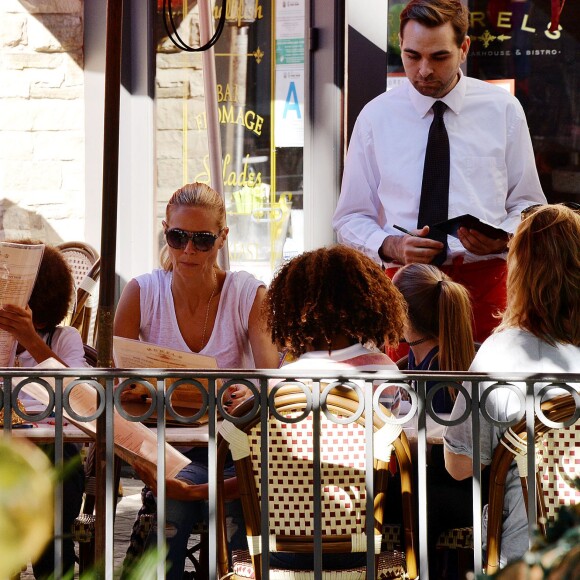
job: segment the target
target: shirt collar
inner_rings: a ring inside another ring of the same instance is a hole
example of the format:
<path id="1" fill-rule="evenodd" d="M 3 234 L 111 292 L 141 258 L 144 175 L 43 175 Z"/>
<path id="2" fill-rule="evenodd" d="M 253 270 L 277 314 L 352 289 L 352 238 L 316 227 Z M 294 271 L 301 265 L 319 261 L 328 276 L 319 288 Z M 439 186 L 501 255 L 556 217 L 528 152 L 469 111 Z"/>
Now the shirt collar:
<path id="1" fill-rule="evenodd" d="M 459 70 L 459 80 L 453 89 L 441 99 L 436 99 L 423 95 L 416 90 L 410 82 L 408 84 L 408 92 L 411 103 L 420 117 L 424 117 L 432 107 L 436 100 L 442 100 L 455 114 L 459 114 L 460 112 L 467 88 L 467 82 L 461 70 Z"/>

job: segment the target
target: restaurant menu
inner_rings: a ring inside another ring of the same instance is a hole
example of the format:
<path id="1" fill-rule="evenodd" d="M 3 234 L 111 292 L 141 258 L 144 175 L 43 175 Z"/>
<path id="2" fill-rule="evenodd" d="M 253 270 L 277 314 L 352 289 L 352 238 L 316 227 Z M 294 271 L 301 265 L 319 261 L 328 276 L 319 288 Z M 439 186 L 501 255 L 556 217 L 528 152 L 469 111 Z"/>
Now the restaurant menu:
<path id="1" fill-rule="evenodd" d="M 0 307 L 6 304 L 12 304 L 24 308 L 26 307 L 30 298 L 44 252 L 44 244 L 25 244 L 6 242 L 0 242 Z M 16 347 L 16 339 L 8 331 L 0 330 L 0 367 L 13 367 Z"/>
<path id="2" fill-rule="evenodd" d="M 140 422 L 132 422 L 125 419 L 114 409 L 114 441 L 116 454 L 131 465 L 137 459 L 144 460 L 152 470 L 156 469 L 157 461 L 157 435 Z M 80 416 L 90 416 L 96 412 L 97 395 L 95 389 L 87 384 L 79 383 L 72 389 L 69 400 L 71 408 Z M 165 443 L 166 478 L 173 478 L 191 461 L 173 447 Z M 35 383 L 27 383 L 21 390 L 47 406 L 49 402 L 49 397 L 45 387 Z M 67 419 L 81 430 L 94 437 L 96 433 L 96 421 L 86 422 L 78 421 L 65 412 Z M 34 369 L 56 369 L 65 368 L 63 364 L 55 359 L 50 358 L 37 365 Z M 54 379 L 49 377 L 43 378 L 54 390 Z M 65 377 L 63 383 L 63 391 L 71 380 L 75 377 Z M 24 380 L 15 378 L 12 383 L 15 385 Z"/>
<path id="3" fill-rule="evenodd" d="M 113 356 L 116 368 L 135 369 L 156 368 L 171 369 L 175 368 L 192 369 L 217 369 L 217 360 L 212 357 L 168 348 L 142 341 L 115 336 L 113 340 Z M 202 397 L 198 388 L 192 384 L 182 384 L 171 394 L 171 405 L 176 412 L 185 416 L 190 416 L 200 409 L 202 404 Z M 129 412 L 134 413 L 143 412 L 139 405 L 149 407 L 149 391 L 137 382 L 130 391 L 124 391 L 122 399 L 124 408 Z M 164 388 L 168 389 L 177 379 L 166 379 Z M 207 389 L 207 380 L 201 379 L 195 379 L 200 383 Z M 167 413 L 166 418 L 168 422 L 173 422 L 173 417 Z M 156 380 L 149 379 L 154 385 Z M 198 423 L 208 421 L 201 419 Z"/>

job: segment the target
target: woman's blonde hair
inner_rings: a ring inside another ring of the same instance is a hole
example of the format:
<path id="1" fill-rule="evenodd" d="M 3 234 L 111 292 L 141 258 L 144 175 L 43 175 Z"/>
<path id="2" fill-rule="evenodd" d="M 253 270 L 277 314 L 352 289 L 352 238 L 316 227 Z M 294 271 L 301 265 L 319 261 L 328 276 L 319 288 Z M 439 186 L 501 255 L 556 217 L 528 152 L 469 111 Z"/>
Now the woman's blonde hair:
<path id="1" fill-rule="evenodd" d="M 538 206 L 529 212 L 519 225 L 509 244 L 507 263 L 508 270 L 507 287 L 507 307 L 498 330 L 510 327 L 520 327 L 552 345 L 556 342 L 580 346 L 580 214 L 560 204 Z"/>
<path id="2" fill-rule="evenodd" d="M 467 371 L 475 355 L 473 336 L 473 315 L 469 293 L 463 285 L 455 282 L 435 266 L 426 264 L 410 264 L 400 269 L 394 279 L 395 286 L 400 290 L 407 303 L 409 323 L 418 334 L 437 339 L 439 344 L 439 369 L 446 371 Z"/>
<path id="3" fill-rule="evenodd" d="M 182 206 L 198 208 L 209 210 L 215 212 L 216 218 L 216 226 L 220 230 L 226 226 L 226 212 L 224 200 L 220 194 L 205 183 L 196 182 L 185 185 L 173 193 L 166 206 L 166 221 L 169 221 L 170 213 L 173 208 Z M 169 255 L 167 244 L 165 243 L 160 254 L 160 263 L 163 269 L 170 272 L 173 268 Z"/>

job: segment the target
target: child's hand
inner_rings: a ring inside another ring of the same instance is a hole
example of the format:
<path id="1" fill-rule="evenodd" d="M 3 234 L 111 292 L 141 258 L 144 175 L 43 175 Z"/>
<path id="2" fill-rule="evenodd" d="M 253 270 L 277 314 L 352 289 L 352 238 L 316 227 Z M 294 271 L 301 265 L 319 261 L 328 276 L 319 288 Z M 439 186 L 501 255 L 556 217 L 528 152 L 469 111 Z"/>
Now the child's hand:
<path id="1" fill-rule="evenodd" d="M 33 322 L 31 309 L 27 306 L 23 308 L 10 304 L 0 307 L 0 329 L 10 333 L 27 351 L 32 341 L 39 339 Z"/>

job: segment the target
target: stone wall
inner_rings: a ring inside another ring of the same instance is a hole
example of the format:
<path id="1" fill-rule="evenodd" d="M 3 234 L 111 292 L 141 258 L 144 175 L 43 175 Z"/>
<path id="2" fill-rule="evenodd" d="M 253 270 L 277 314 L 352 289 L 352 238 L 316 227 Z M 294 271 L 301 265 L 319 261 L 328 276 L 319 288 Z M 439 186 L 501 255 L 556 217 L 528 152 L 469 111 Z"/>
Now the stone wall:
<path id="1" fill-rule="evenodd" d="M 196 120 L 205 115 L 205 104 L 202 62 L 202 54 L 182 51 L 177 49 L 168 38 L 164 37 L 157 47 L 156 58 L 156 115 L 157 213 L 159 221 L 164 217 L 166 203 L 173 192 L 185 183 L 193 181 L 203 168 L 203 157 L 208 154 L 207 133 L 205 126 L 200 127 Z M 199 14 L 197 6 L 194 6 L 179 25 L 178 30 L 180 37 L 193 46 L 199 46 Z"/>
<path id="2" fill-rule="evenodd" d="M 1 0 L 0 8 L 0 239 L 29 237 L 38 238 L 50 243 L 84 238 L 84 99 L 83 76 L 83 0 Z"/>

